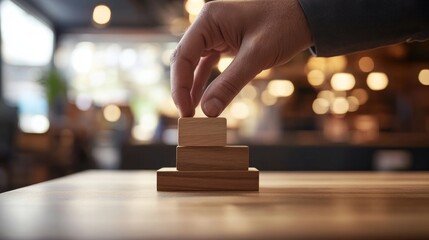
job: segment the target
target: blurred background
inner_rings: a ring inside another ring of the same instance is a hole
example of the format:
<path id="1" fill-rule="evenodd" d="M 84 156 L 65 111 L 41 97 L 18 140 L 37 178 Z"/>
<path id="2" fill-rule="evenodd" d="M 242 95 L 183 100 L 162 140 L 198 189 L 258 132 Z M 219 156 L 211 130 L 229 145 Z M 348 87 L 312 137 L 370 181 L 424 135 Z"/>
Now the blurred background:
<path id="1" fill-rule="evenodd" d="M 184 31 L 195 19 L 204 4 L 204 0 L 122 0 L 0 0 L 1 63 L 0 68 L 0 192 L 88 169 L 154 169 L 175 165 L 175 147 L 177 143 L 177 111 L 170 97 L 169 74 L 169 58 Z M 263 170 L 289 170 L 388 171 L 429 170 L 429 42 L 397 45 L 350 55 L 329 58 L 313 57 L 307 50 L 285 65 L 263 71 L 239 94 L 221 116 L 228 118 L 228 144 L 249 144 L 251 165 Z M 211 77 L 211 81 L 229 65 L 233 58 L 223 55 Z M 196 116 L 204 116 L 198 108 Z"/>

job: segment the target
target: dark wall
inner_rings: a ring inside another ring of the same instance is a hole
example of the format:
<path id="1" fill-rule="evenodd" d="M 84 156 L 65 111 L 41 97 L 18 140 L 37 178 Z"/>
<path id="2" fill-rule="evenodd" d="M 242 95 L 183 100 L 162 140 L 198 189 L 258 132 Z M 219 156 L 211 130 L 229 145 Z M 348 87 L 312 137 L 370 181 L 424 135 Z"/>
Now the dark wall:
<path id="1" fill-rule="evenodd" d="M 341 145 L 335 146 L 296 146 L 274 145 L 257 145 L 249 146 L 250 150 L 250 166 L 263 170 L 313 171 L 334 171 L 338 170 L 345 171 L 363 171 L 374 170 L 373 163 L 374 155 L 380 150 L 400 150 L 408 152 L 411 155 L 412 163 L 409 170 L 429 170 L 429 149 L 424 147 L 404 148 L 395 148 L 365 147 L 345 146 Z M 175 166 L 175 150 L 176 146 L 168 145 L 136 145 L 132 146 L 128 145 L 123 147 L 122 152 L 122 169 L 158 169 L 162 167 L 171 167 Z"/>

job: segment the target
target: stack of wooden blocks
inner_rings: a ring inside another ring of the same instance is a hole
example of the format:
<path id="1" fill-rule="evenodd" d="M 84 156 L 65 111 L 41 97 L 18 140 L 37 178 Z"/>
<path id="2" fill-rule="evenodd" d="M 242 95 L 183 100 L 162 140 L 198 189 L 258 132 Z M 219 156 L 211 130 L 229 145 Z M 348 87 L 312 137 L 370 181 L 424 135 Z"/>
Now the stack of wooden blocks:
<path id="1" fill-rule="evenodd" d="M 247 146 L 226 146 L 226 136 L 227 130 L 225 118 L 180 118 L 178 121 L 178 145 L 176 149 L 176 168 L 162 168 L 157 171 L 157 191 L 222 191 L 226 190 L 237 191 L 259 191 L 259 171 L 255 168 L 249 168 L 249 150 Z"/>

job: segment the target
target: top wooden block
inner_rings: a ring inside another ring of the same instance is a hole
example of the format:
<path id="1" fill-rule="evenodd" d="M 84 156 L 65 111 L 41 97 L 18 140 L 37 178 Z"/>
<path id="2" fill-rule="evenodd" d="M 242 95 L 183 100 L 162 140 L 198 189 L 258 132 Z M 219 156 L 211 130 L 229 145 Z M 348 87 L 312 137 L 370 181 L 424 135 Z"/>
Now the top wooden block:
<path id="1" fill-rule="evenodd" d="M 178 118 L 178 146 L 226 146 L 226 132 L 227 134 L 226 119 L 224 118 Z"/>

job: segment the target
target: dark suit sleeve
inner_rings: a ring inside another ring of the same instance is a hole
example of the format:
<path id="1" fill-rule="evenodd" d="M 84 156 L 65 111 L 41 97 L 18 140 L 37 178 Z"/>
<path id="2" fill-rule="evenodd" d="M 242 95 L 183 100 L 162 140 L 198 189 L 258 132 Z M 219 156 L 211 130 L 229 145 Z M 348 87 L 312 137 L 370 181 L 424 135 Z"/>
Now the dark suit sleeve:
<path id="1" fill-rule="evenodd" d="M 307 19 L 312 36 L 314 45 L 310 50 L 318 56 L 331 56 L 345 54 L 402 42 L 421 41 L 429 39 L 429 0 L 299 0 L 300 4 Z"/>

